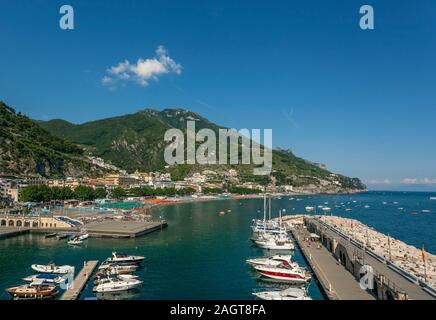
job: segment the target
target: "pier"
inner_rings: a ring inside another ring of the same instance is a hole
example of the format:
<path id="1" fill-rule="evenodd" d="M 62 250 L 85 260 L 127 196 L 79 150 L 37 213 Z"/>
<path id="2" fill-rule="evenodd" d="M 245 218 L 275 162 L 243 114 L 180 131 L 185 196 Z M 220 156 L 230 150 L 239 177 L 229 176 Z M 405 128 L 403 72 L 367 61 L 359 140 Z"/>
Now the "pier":
<path id="1" fill-rule="evenodd" d="M 304 228 L 292 229 L 292 233 L 302 252 L 308 263 L 315 274 L 327 298 L 331 300 L 376 300 L 373 296 L 367 292 L 361 289 L 359 284 L 355 279 L 352 274 L 347 271 L 332 255 L 324 246 L 319 246 L 317 243 L 304 240 L 310 238 L 310 233 Z"/>
<path id="2" fill-rule="evenodd" d="M 122 221 L 108 220 L 101 222 L 94 222 L 87 224 L 84 226 L 88 233 L 92 237 L 99 237 L 122 238 L 130 238 L 139 237 L 148 233 L 167 227 L 167 221 L 150 221 L 146 222 L 140 221 Z"/>
<path id="3" fill-rule="evenodd" d="M 0 239 L 12 237 L 25 234 L 29 232 L 29 229 L 27 228 L 6 227 L 0 227 Z"/>
<path id="4" fill-rule="evenodd" d="M 88 261 L 84 266 L 77 276 L 76 276 L 70 289 L 66 290 L 60 299 L 61 300 L 77 300 L 86 285 L 93 273 L 96 267 L 97 267 L 98 261 Z"/>
<path id="5" fill-rule="evenodd" d="M 305 258 L 317 277 L 327 297 L 333 300 L 366 300 L 370 299 L 391 300 L 434 300 L 436 297 L 431 289 L 405 271 L 393 265 L 364 246 L 343 234 L 339 231 L 321 221 L 317 217 L 305 216 L 303 225 L 293 228 L 292 233 Z M 369 266 L 373 268 L 374 280 L 374 288 L 370 291 L 361 289 L 359 282 L 361 276 L 360 271 L 362 266 Z M 319 237 L 319 241 L 311 241 L 314 233 Z"/>

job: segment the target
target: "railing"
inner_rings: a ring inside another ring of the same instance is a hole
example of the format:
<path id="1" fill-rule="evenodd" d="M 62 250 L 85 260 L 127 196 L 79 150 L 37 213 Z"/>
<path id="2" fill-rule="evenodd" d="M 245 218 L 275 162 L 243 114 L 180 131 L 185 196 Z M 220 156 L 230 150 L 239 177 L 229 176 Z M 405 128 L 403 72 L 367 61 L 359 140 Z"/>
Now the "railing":
<path id="1" fill-rule="evenodd" d="M 407 280 L 421 287 L 425 291 L 434 297 L 436 297 L 436 289 L 430 286 L 426 283 L 409 272 L 401 268 L 394 263 L 383 257 L 378 254 L 369 248 L 363 245 L 340 230 L 326 223 L 315 217 L 312 217 L 309 219 L 315 222 L 332 231 L 362 250 L 366 253 L 374 258 L 380 262 L 386 264 L 388 268 L 402 276 Z M 397 288 L 401 288 L 399 287 L 394 285 Z"/>

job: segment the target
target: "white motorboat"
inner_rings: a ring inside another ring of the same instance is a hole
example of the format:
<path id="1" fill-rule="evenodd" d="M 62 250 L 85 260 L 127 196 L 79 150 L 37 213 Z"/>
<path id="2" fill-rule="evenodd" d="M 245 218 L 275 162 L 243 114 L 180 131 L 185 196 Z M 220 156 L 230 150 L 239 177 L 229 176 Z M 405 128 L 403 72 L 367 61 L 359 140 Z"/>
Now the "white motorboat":
<path id="1" fill-rule="evenodd" d="M 294 250 L 295 248 L 293 241 L 286 236 L 267 236 L 263 235 L 263 238 L 261 238 L 254 240 L 255 245 L 263 249 L 276 250 Z"/>
<path id="2" fill-rule="evenodd" d="M 436 200 L 436 197 L 430 197 L 430 200 Z"/>
<path id="3" fill-rule="evenodd" d="M 56 274 L 66 274 L 72 272 L 74 272 L 74 267 L 68 265 L 58 266 L 54 264 L 41 265 L 37 264 L 32 264 L 31 267 L 34 270 L 41 273 Z"/>
<path id="4" fill-rule="evenodd" d="M 271 257 L 267 257 L 248 259 L 247 258 L 246 263 L 252 266 L 279 266 L 283 264 L 289 266 L 293 265 L 298 266 L 295 262 L 292 261 L 292 256 L 290 255 L 276 255 Z"/>
<path id="5" fill-rule="evenodd" d="M 103 279 L 101 281 L 98 285 L 96 285 L 92 291 L 100 293 L 109 292 L 125 291 L 136 288 L 142 284 L 142 281 L 141 281 L 137 279 L 125 279 L 123 280 L 119 279 L 111 278 L 107 277 L 109 278 Z"/>
<path id="6" fill-rule="evenodd" d="M 263 276 L 267 278 L 282 282 L 297 284 L 303 284 L 308 282 L 311 278 L 310 274 L 305 271 L 304 269 L 297 267 L 272 266 L 254 266 L 255 269 Z"/>
<path id="7" fill-rule="evenodd" d="M 252 294 L 262 300 L 312 300 L 307 294 L 306 290 L 305 290 L 301 288 L 296 288 L 292 287 L 282 291 L 270 291 L 256 292 Z"/>
<path id="8" fill-rule="evenodd" d="M 126 263 L 124 262 L 131 263 L 139 263 L 145 259 L 145 257 L 141 256 L 128 255 L 124 253 L 120 253 L 114 252 L 112 253 L 112 257 L 105 260 L 107 261 L 104 262 L 111 263 Z"/>
<path id="9" fill-rule="evenodd" d="M 38 274 L 30 276 L 23 278 L 24 281 L 32 283 L 37 282 L 43 282 L 49 284 L 53 284 L 57 285 L 63 282 L 64 282 L 64 278 L 63 278 L 58 275 L 54 274 L 50 274 L 42 273 L 43 274 Z"/>
<path id="10" fill-rule="evenodd" d="M 78 239 L 79 238 L 76 238 L 69 240 L 67 243 L 71 245 L 79 245 L 83 244 L 83 241 Z"/>
<path id="11" fill-rule="evenodd" d="M 304 208 L 306 209 L 305 210 L 308 212 L 313 212 L 315 209 L 315 207 L 308 206 Z"/>
<path id="12" fill-rule="evenodd" d="M 78 240 L 83 241 L 89 238 L 89 234 L 87 233 L 79 235 L 77 237 Z"/>
<path id="13" fill-rule="evenodd" d="M 116 265 L 111 265 L 108 267 L 99 269 L 98 275 L 99 274 L 104 275 L 102 274 L 111 275 L 130 274 L 136 271 L 137 269 L 137 265 L 128 265 L 124 266 Z"/>

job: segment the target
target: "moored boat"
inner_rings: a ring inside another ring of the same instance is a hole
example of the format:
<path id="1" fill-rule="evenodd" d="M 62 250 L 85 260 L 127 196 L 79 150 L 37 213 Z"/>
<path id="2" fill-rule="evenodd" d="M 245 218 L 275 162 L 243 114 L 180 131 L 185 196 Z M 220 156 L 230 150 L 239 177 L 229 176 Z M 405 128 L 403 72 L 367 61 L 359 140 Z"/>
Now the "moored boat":
<path id="1" fill-rule="evenodd" d="M 53 284 L 57 285 L 63 282 L 64 280 L 61 276 L 54 274 L 49 274 L 41 273 L 43 274 L 39 274 L 33 275 L 23 278 L 24 281 L 32 283 L 41 281 L 48 284 Z"/>
<path id="2" fill-rule="evenodd" d="M 295 267 L 266 266 L 254 266 L 255 270 L 259 272 L 263 276 L 267 278 L 282 282 L 297 284 L 303 284 L 308 282 L 311 278 L 310 274 L 305 271 L 304 269 Z"/>
<path id="3" fill-rule="evenodd" d="M 10 288 L 6 290 L 14 299 L 19 300 L 34 300 L 49 299 L 53 299 L 58 293 L 55 285 L 40 283 L 36 284 L 27 284 L 15 287 Z"/>
<path id="4" fill-rule="evenodd" d="M 124 262 L 131 263 L 139 263 L 145 259 L 145 257 L 141 256 L 128 255 L 124 253 L 120 253 L 114 252 L 112 253 L 112 257 L 105 260 L 105 262 L 110 263 L 126 263 Z"/>
<path id="5" fill-rule="evenodd" d="M 108 277 L 109 278 L 102 279 L 100 283 L 93 288 L 93 291 L 98 293 L 109 292 L 125 291 L 136 288 L 142 284 L 142 281 L 135 279 L 122 280 Z"/>
<path id="6" fill-rule="evenodd" d="M 34 270 L 41 273 L 58 274 L 66 274 L 74 271 L 74 267 L 67 265 L 60 266 L 56 266 L 56 265 L 51 263 L 46 265 L 32 264 L 31 267 Z"/>
<path id="7" fill-rule="evenodd" d="M 307 294 L 306 290 L 299 288 L 292 287 L 281 291 L 268 291 L 256 292 L 252 294 L 262 300 L 312 300 Z"/>
<path id="8" fill-rule="evenodd" d="M 47 233 L 46 235 L 45 233 L 45 238 L 50 238 L 58 236 L 57 235 L 57 233 Z"/>
<path id="9" fill-rule="evenodd" d="M 290 255 L 276 255 L 271 257 L 267 257 L 248 259 L 247 258 L 246 263 L 252 266 L 278 266 L 283 265 L 283 264 L 288 266 L 293 265 L 298 266 L 297 264 L 292 261 L 292 256 Z"/>

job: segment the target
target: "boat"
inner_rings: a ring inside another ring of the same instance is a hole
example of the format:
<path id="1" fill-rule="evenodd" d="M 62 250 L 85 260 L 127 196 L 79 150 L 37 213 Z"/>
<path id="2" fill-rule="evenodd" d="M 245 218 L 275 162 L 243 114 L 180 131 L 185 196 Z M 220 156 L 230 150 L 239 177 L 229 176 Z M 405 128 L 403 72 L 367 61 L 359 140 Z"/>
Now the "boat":
<path id="1" fill-rule="evenodd" d="M 431 211 L 427 209 L 422 210 L 423 213 L 430 213 Z"/>
<path id="2" fill-rule="evenodd" d="M 58 293 L 55 285 L 42 283 L 30 283 L 32 284 L 27 284 L 19 286 L 6 289 L 6 290 L 14 299 L 19 300 L 34 300 L 49 299 L 53 299 Z"/>
<path id="3" fill-rule="evenodd" d="M 39 274 L 33 275 L 23 278 L 24 281 L 27 282 L 32 283 L 40 281 L 44 282 L 44 283 L 57 285 L 63 282 L 64 282 L 64 278 L 60 277 L 59 275 L 42 273 L 43 274 Z"/>
<path id="4" fill-rule="evenodd" d="M 308 206 L 306 208 L 305 206 L 305 210 L 308 212 L 311 212 L 315 210 L 315 207 Z"/>
<path id="5" fill-rule="evenodd" d="M 99 293 L 109 292 L 126 291 L 137 287 L 141 285 L 143 281 L 136 279 L 130 279 L 124 280 L 108 277 L 103 279 L 102 279 L 100 283 L 93 288 L 93 291 Z"/>
<path id="6" fill-rule="evenodd" d="M 278 266 L 283 264 L 288 265 L 296 265 L 292 260 L 292 256 L 290 255 L 274 255 L 276 256 L 268 257 L 256 258 L 248 259 L 247 258 L 246 263 L 252 266 L 256 266 L 260 265 L 265 266 Z"/>
<path id="7" fill-rule="evenodd" d="M 107 264 L 99 267 L 99 272 L 97 273 L 106 274 L 128 274 L 132 273 L 136 271 L 138 267 L 136 264 L 132 265 L 119 265 L 111 264 Z"/>
<path id="8" fill-rule="evenodd" d="M 330 212 L 332 209 L 329 207 L 324 207 L 321 209 L 325 212 Z"/>
<path id="9" fill-rule="evenodd" d="M 83 241 L 89 238 L 89 234 L 85 233 L 85 234 L 78 235 L 77 238 L 78 240 Z"/>
<path id="10" fill-rule="evenodd" d="M 298 284 L 298 285 L 307 283 L 311 278 L 310 274 L 303 269 L 298 267 L 290 266 L 292 267 L 278 266 L 262 266 L 254 266 L 254 269 L 259 272 L 262 276 L 276 281 L 290 283 L 294 284 Z"/>
<path id="11" fill-rule="evenodd" d="M 259 248 L 271 250 L 294 250 L 295 248 L 293 241 L 287 237 L 273 236 L 263 239 L 254 240 L 254 242 Z"/>
<path id="12" fill-rule="evenodd" d="M 82 241 L 77 238 L 72 238 L 74 239 L 69 240 L 67 243 L 71 245 L 79 245 L 83 244 L 83 241 Z"/>
<path id="13" fill-rule="evenodd" d="M 57 239 L 60 240 L 68 239 L 74 237 L 74 235 L 65 233 L 66 234 L 61 234 L 57 235 Z"/>
<path id="14" fill-rule="evenodd" d="M 224 211 L 220 211 L 219 214 L 219 216 L 224 216 L 225 214 L 225 212 Z"/>
<path id="15" fill-rule="evenodd" d="M 430 197 L 430 200 L 436 200 L 436 197 Z"/>
<path id="16" fill-rule="evenodd" d="M 103 283 L 108 282 L 108 279 L 122 280 L 126 281 L 138 279 L 139 277 L 135 275 L 127 274 L 121 274 L 117 275 L 104 275 L 98 276 L 97 274 L 94 281 L 94 285 L 98 285 Z"/>
<path id="17" fill-rule="evenodd" d="M 46 235 L 45 233 L 45 238 L 52 238 L 57 236 L 57 233 L 47 233 Z"/>
<path id="18" fill-rule="evenodd" d="M 265 300 L 312 300 L 307 294 L 306 290 L 300 288 L 291 287 L 282 291 L 269 291 L 257 292 L 253 293 L 253 295 L 260 299 Z"/>
<path id="19" fill-rule="evenodd" d="M 114 252 L 112 253 L 112 257 L 105 260 L 105 262 L 120 263 L 126 263 L 124 262 L 131 263 L 139 263 L 145 259 L 145 257 L 141 256 L 128 255 L 124 253 L 120 253 Z"/>
<path id="20" fill-rule="evenodd" d="M 58 274 L 67 274 L 71 272 L 74 272 L 74 267 L 67 265 L 60 266 L 56 266 L 56 265 L 51 263 L 46 265 L 32 264 L 31 267 L 34 270 L 41 273 Z"/>

